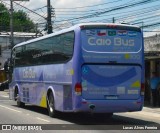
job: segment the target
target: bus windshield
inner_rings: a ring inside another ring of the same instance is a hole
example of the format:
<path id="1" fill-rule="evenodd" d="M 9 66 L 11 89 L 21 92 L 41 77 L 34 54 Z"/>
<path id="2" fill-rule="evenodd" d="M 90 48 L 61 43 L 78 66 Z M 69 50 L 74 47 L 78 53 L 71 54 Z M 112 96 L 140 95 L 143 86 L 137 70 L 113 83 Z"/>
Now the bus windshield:
<path id="1" fill-rule="evenodd" d="M 87 52 L 99 52 L 103 53 L 114 52 L 114 53 L 116 52 L 120 53 L 118 52 L 124 53 L 129 52 L 127 53 L 138 52 L 142 47 L 142 42 L 138 40 L 142 40 L 141 33 L 137 31 L 127 30 L 108 29 L 85 29 L 87 30 L 82 30 L 81 34 L 82 40 L 82 46 L 83 50 Z"/>

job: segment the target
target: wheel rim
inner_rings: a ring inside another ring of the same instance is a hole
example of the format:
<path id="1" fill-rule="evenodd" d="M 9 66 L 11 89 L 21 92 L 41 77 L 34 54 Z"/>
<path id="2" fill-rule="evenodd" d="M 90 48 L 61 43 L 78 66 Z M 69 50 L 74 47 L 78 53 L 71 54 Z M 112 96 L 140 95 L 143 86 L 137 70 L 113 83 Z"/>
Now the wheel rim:
<path id="1" fill-rule="evenodd" d="M 53 110 L 54 103 L 53 105 L 53 100 L 52 96 L 50 96 L 49 101 L 49 108 L 50 112 L 53 112 L 54 108 Z"/>
<path id="2" fill-rule="evenodd" d="M 51 103 L 49 106 L 50 112 L 53 112 L 53 108 Z"/>
<path id="3" fill-rule="evenodd" d="M 20 102 L 20 98 L 18 92 L 17 95 L 17 99 L 16 97 L 18 104 Z"/>

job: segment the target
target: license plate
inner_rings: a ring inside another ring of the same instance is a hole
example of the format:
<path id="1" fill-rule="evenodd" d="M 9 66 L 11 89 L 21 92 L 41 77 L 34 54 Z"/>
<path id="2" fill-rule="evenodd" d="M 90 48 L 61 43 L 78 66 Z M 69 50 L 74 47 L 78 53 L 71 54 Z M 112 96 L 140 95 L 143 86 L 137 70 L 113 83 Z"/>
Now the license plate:
<path id="1" fill-rule="evenodd" d="M 118 96 L 114 95 L 108 95 L 110 96 L 105 96 L 106 99 L 118 99 Z"/>

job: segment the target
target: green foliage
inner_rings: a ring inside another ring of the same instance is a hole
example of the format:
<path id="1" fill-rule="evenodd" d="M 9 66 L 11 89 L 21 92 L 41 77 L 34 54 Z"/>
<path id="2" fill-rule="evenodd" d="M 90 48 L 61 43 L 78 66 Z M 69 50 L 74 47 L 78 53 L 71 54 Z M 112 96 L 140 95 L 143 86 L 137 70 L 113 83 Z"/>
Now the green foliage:
<path id="1" fill-rule="evenodd" d="M 9 23 L 10 19 L 10 18 L 8 10 L 4 5 L 0 3 L 0 31 L 3 31 L 7 30 L 8 32 L 9 28 L 8 30 L 9 27 L 8 26 L 10 22 Z"/>
<path id="2" fill-rule="evenodd" d="M 34 23 L 29 17 L 26 13 L 21 10 L 17 11 L 14 11 L 13 14 L 13 20 L 14 32 L 35 32 L 35 27 L 36 27 Z M 1 3 L 0 4 L 0 31 L 10 31 L 10 14 L 8 9 Z"/>

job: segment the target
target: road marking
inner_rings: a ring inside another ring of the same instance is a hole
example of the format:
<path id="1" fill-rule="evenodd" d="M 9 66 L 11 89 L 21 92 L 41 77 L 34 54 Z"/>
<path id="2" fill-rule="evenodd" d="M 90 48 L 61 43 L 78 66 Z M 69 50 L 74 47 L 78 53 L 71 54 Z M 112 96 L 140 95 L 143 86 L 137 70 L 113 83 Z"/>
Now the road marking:
<path id="1" fill-rule="evenodd" d="M 10 108 L 2 105 L 0 105 L 0 107 L 6 108 L 6 109 L 20 113 L 21 113 L 21 111 Z"/>
<path id="2" fill-rule="evenodd" d="M 0 95 L 2 97 L 8 97 L 6 98 L 10 97 L 5 95 Z"/>
<path id="3" fill-rule="evenodd" d="M 51 122 L 49 121 L 48 120 L 37 117 L 36 118 L 38 119 L 46 122 Z"/>

